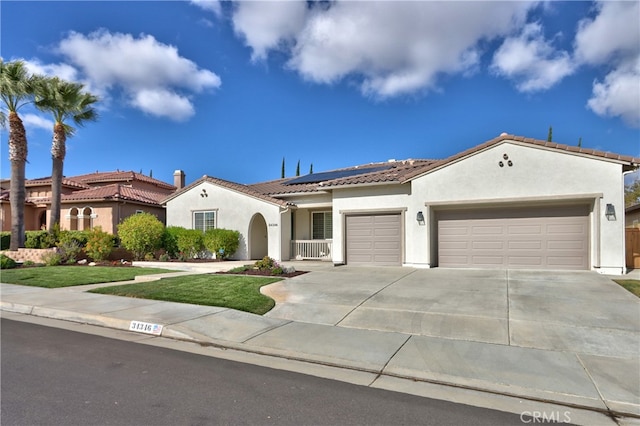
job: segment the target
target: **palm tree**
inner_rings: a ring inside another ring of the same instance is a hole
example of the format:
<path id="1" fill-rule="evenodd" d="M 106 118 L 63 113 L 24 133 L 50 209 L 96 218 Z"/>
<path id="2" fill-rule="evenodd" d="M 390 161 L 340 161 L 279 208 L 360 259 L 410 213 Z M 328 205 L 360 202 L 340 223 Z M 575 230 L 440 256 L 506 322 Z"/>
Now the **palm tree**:
<path id="1" fill-rule="evenodd" d="M 24 211 L 26 194 L 25 183 L 25 168 L 28 152 L 26 131 L 18 112 L 19 108 L 32 100 L 34 84 L 38 77 L 30 76 L 23 61 L 5 62 L 0 58 L 0 97 L 8 112 L 9 130 L 9 157 L 11 164 L 10 195 L 11 217 L 11 231 L 10 250 L 16 250 L 20 247 L 24 247 L 25 239 Z M 0 111 L 0 123 L 6 128 L 7 115 Z"/>
<path id="2" fill-rule="evenodd" d="M 77 127 L 81 127 L 88 121 L 95 121 L 99 115 L 92 105 L 99 100 L 96 96 L 83 91 L 84 85 L 77 83 L 71 83 L 55 77 L 44 80 L 39 86 L 36 92 L 36 105 L 40 110 L 52 112 L 54 120 L 53 135 L 51 151 L 52 157 L 52 188 L 51 211 L 49 229 L 50 233 L 60 224 L 61 210 L 61 192 L 63 173 L 63 165 L 66 153 L 66 137 L 72 137 L 77 130 L 66 122 L 71 119 Z"/>

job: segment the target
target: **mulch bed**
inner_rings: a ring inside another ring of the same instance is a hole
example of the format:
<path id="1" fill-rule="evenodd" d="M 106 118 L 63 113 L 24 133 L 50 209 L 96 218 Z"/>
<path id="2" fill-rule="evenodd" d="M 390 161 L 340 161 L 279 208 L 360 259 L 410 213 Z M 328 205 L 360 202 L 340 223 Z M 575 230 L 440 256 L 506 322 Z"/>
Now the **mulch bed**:
<path id="1" fill-rule="evenodd" d="M 291 273 L 282 274 L 276 275 L 273 274 L 268 270 L 248 269 L 248 270 L 237 272 L 228 272 L 220 271 L 215 274 L 227 274 L 246 275 L 261 276 L 276 277 L 280 277 L 289 278 L 305 274 L 309 271 L 295 271 Z"/>

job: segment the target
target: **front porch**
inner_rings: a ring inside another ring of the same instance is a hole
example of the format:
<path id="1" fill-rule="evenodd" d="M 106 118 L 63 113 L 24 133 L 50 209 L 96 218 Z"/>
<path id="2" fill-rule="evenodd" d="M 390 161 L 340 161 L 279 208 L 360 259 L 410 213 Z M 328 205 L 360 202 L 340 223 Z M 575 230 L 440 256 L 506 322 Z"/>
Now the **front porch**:
<path id="1" fill-rule="evenodd" d="M 332 240 L 327 239 L 323 240 L 319 240 L 291 240 L 291 260 L 313 260 L 332 261 Z"/>

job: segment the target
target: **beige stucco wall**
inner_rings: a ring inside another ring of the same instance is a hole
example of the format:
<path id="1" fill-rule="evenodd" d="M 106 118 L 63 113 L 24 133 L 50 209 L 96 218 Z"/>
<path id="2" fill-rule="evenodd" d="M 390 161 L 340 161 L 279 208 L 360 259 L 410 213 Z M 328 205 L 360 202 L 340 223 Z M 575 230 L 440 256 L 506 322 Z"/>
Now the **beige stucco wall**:
<path id="1" fill-rule="evenodd" d="M 591 205 L 590 226 L 591 265 L 593 269 L 610 273 L 621 273 L 624 267 L 624 221 L 621 216 L 624 210 L 622 166 L 619 164 L 512 143 L 504 143 L 414 180 L 410 200 L 408 205 L 409 211 L 423 210 L 433 225 L 433 212 L 444 205 L 449 204 L 462 206 L 477 202 L 501 206 L 507 199 L 525 206 L 547 202 L 567 203 L 577 200 Z M 425 226 L 419 226 L 413 213 L 407 221 L 407 263 L 432 265 L 435 259 L 434 246 L 429 244 L 433 232 L 428 222 Z M 607 203 L 613 204 L 618 212 L 618 219 L 612 222 L 604 217 L 604 210 Z M 512 167 L 498 165 L 505 153 L 513 163 Z"/>
<path id="2" fill-rule="evenodd" d="M 288 260 L 289 253 L 290 217 L 278 206 L 233 190 L 215 185 L 209 182 L 204 181 L 167 202 L 166 209 L 167 226 L 179 226 L 189 229 L 193 229 L 193 213 L 197 211 L 216 211 L 216 227 L 240 231 L 241 237 L 241 244 L 234 256 L 235 259 L 249 259 L 250 232 L 249 227 L 253 216 L 258 213 L 264 217 L 267 227 L 268 255 L 276 260 Z M 206 197 L 201 196 L 203 188 L 206 192 Z"/>

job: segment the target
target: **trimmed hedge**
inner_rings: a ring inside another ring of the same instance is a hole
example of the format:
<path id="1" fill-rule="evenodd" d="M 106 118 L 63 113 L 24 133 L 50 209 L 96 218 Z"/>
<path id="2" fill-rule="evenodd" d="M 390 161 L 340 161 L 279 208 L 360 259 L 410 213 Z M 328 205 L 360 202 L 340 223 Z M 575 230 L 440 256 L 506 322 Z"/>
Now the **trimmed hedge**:
<path id="1" fill-rule="evenodd" d="M 11 232 L 7 231 L 3 231 L 5 232 L 0 232 L 0 251 L 7 250 L 11 247 L 10 246 Z"/>

